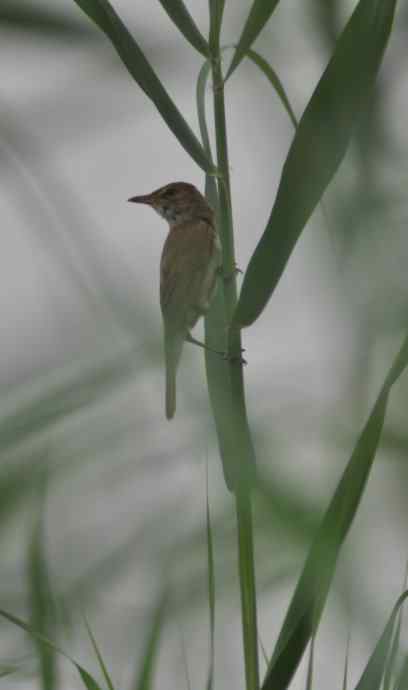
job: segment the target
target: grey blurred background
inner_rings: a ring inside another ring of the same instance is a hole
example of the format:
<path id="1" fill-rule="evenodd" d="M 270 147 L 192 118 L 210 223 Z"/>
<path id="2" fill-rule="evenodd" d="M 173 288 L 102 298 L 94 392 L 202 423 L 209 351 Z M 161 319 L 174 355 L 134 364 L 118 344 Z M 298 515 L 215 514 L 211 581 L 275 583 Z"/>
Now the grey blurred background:
<path id="1" fill-rule="evenodd" d="M 242 688 L 243 678 L 233 503 L 224 486 L 207 396 L 202 352 L 187 344 L 179 373 L 177 418 L 170 424 L 164 419 L 161 320 L 158 302 L 158 263 L 167 227 L 148 208 L 129 206 L 125 199 L 178 179 L 203 187 L 203 178 L 119 60 L 110 44 L 70 0 L 2 1 L 0 5 L 0 197 L 2 222 L 1 281 L 0 535 L 1 539 L 0 606 L 26 619 L 30 618 L 30 542 L 40 510 L 51 588 L 58 604 L 53 632 L 60 645 L 91 670 L 97 669 L 80 612 L 85 609 L 118 686 L 128 687 L 136 671 L 152 603 L 164 577 L 171 585 L 175 600 L 163 637 L 155 685 L 186 687 L 186 656 L 193 688 L 204 686 L 207 666 L 208 634 L 205 528 L 206 464 L 214 532 L 217 586 L 216 684 Z M 325 197 L 325 214 L 318 208 L 301 238 L 269 306 L 254 326 L 243 334 L 248 364 L 245 370 L 249 414 L 268 497 L 258 498 L 255 506 L 260 635 L 270 654 L 314 528 L 336 485 L 389 366 L 407 328 L 407 127 L 408 92 L 407 5 L 401 2 L 378 84 L 345 161 Z M 351 629 L 351 680 L 355 682 L 402 586 L 407 554 L 407 422 L 408 382 L 405 375 L 394 389 L 383 439 L 358 517 L 342 553 L 335 593 L 330 597 L 316 649 L 316 687 L 340 687 L 347 632 Z M 243 271 L 266 224 L 293 131 L 285 112 L 263 76 L 245 62 L 227 85 L 227 102 L 237 261 Z M 355 3 L 332 0 L 284 0 L 255 45 L 279 73 L 299 117 L 330 56 L 333 43 Z M 117 0 L 113 3 L 191 126 L 198 131 L 194 92 L 201 59 L 177 32 L 159 3 L 151 0 Z M 27 656 L 25 674 L 1 680 L 1 688 L 37 687 L 30 639 L 1 622 L 2 662 Z M 234 43 L 247 16 L 249 2 L 226 2 L 223 43 Z M 205 35 L 208 25 L 206 1 L 185 2 Z M 79 687 L 70 665 L 61 661 L 59 672 L 64 690 Z M 37 489 L 45 467 L 48 475 L 45 495 Z M 303 666 L 292 687 L 305 687 Z"/>

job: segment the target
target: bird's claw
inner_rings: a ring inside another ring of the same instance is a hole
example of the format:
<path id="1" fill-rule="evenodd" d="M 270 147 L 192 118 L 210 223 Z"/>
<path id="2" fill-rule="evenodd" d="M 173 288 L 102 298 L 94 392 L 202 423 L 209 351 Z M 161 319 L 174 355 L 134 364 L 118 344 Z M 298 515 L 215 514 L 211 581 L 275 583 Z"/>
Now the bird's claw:
<path id="1" fill-rule="evenodd" d="M 221 269 L 221 273 L 224 281 L 228 282 L 234 278 L 237 274 L 242 274 L 243 272 L 235 263 L 234 267 L 230 273 L 223 273 Z"/>
<path id="2" fill-rule="evenodd" d="M 242 347 L 239 354 L 230 354 L 227 352 L 223 353 L 223 359 L 227 361 L 233 363 L 240 364 L 244 366 L 247 365 L 247 361 L 242 357 L 242 353 L 246 351 Z"/>

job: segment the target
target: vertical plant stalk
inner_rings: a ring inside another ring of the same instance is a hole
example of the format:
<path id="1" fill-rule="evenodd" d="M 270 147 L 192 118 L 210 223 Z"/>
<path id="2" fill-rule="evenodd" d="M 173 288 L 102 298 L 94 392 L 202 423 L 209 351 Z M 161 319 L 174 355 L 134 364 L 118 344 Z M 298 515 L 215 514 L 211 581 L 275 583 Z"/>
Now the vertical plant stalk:
<path id="1" fill-rule="evenodd" d="M 259 690 L 259 684 L 256 597 L 251 499 L 251 470 L 254 464 L 254 452 L 247 419 L 245 400 L 242 362 L 240 361 L 241 347 L 241 330 L 235 326 L 228 333 L 228 352 L 230 359 L 228 363 L 231 394 L 231 424 L 234 431 L 236 452 L 233 461 L 236 465 L 234 490 L 236 501 L 239 570 L 246 683 L 247 690 Z M 217 162 L 219 174 L 218 183 L 218 207 L 219 229 L 223 252 L 224 296 L 228 321 L 227 326 L 231 323 L 237 300 L 236 269 L 230 184 L 224 90 L 219 37 L 222 13 L 224 4 L 222 0 L 211 0 L 210 5 L 211 24 L 210 37 L 211 63 L 214 101 L 214 111 L 216 138 Z"/>
<path id="2" fill-rule="evenodd" d="M 242 624 L 245 664 L 246 686 L 247 690 L 259 690 L 259 669 L 257 623 L 256 590 L 254 562 L 253 531 L 251 497 L 249 492 L 241 495 L 237 492 L 236 501 L 238 548 Z"/>

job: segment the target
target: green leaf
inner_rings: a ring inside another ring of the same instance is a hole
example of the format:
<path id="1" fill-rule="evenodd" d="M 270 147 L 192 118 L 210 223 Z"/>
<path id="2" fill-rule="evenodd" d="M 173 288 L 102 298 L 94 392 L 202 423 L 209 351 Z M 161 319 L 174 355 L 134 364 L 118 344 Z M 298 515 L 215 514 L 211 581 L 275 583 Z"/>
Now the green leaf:
<path id="1" fill-rule="evenodd" d="M 87 690 L 101 690 L 101 688 L 88 672 L 65 652 L 46 637 L 32 628 L 33 627 L 19 618 L 9 613 L 3 609 L 0 609 L 0 616 L 4 618 L 29 634 L 42 644 L 48 648 L 51 649 L 64 657 L 72 663 L 76 668 Z"/>
<path id="2" fill-rule="evenodd" d="M 246 272 L 237 309 L 233 318 L 238 325 L 247 326 L 254 322 L 265 307 L 279 280 L 301 232 L 344 157 L 355 125 L 369 95 L 378 72 L 391 30 L 397 0 L 361 0 L 338 41 L 333 55 L 311 98 L 301 119 L 284 166 L 275 202 L 264 233 L 255 250 Z"/>
<path id="3" fill-rule="evenodd" d="M 215 586 L 214 565 L 213 544 L 208 491 L 208 463 L 207 461 L 206 472 L 206 521 L 207 543 L 208 580 L 208 595 L 209 603 L 210 625 L 210 647 L 209 666 L 207 680 L 206 690 L 213 690 L 214 672 L 215 641 L 214 637 L 215 633 Z"/>
<path id="4" fill-rule="evenodd" d="M 90 639 L 102 673 L 109 690 L 115 690 L 110 676 L 99 649 L 97 643 L 90 626 L 88 621 L 86 617 L 84 617 L 86 627 Z"/>
<path id="5" fill-rule="evenodd" d="M 398 613 L 398 618 L 389 654 L 386 661 L 384 676 L 383 690 L 391 690 L 392 684 L 392 678 L 395 671 L 396 663 L 400 645 L 403 611 L 403 606 L 401 606 Z M 407 590 L 408 572 L 408 565 L 407 563 L 405 573 L 403 591 Z"/>
<path id="6" fill-rule="evenodd" d="M 167 601 L 167 593 L 163 592 L 159 597 L 153 613 L 150 632 L 147 638 L 141 660 L 141 666 L 134 682 L 131 687 L 132 690 L 150 690 L 152 685 L 152 678 L 154 669 L 154 665 L 158 649 L 161 634 L 164 624 L 164 617 Z"/>
<path id="7" fill-rule="evenodd" d="M 348 685 L 349 665 L 350 640 L 350 632 L 347 637 L 345 659 L 343 677 L 343 681 L 342 690 L 347 690 Z"/>
<path id="8" fill-rule="evenodd" d="M 78 23 L 74 21 L 66 14 L 56 10 L 50 5 L 47 7 L 37 7 L 30 2 L 18 2 L 15 0 L 2 0 L 0 8 L 0 31 L 13 31 L 17 33 L 25 32 L 42 37 L 56 38 L 60 41 L 65 39 L 71 41 L 90 38 L 90 32 Z"/>
<path id="9" fill-rule="evenodd" d="M 204 171 L 213 172 L 212 164 L 207 158 L 201 145 L 172 100 L 136 42 L 111 5 L 108 0 L 74 0 L 79 7 L 95 22 L 111 41 L 130 74 L 155 105 L 166 123 L 183 147 Z"/>
<path id="10" fill-rule="evenodd" d="M 159 1 L 170 18 L 193 47 L 204 56 L 207 57 L 209 53 L 209 48 L 207 43 L 184 4 L 183 0 L 159 0 Z"/>
<path id="11" fill-rule="evenodd" d="M 306 686 L 305 690 L 312 690 L 313 684 L 314 657 L 315 637 L 316 636 L 312 635 L 310 646 L 307 672 L 306 681 Z"/>
<path id="12" fill-rule="evenodd" d="M 260 54 L 253 50 L 249 50 L 247 53 L 247 57 L 262 71 L 274 89 L 281 101 L 283 106 L 287 113 L 295 129 L 297 128 L 298 124 L 297 119 L 294 112 L 282 83 L 277 74 L 266 60 Z"/>
<path id="13" fill-rule="evenodd" d="M 311 637 L 317 629 L 335 571 L 338 556 L 342 545 L 347 535 L 361 500 L 377 450 L 383 426 L 390 389 L 396 379 L 395 374 L 400 375 L 408 363 L 408 336 L 404 342 L 390 369 L 367 422 L 364 427 L 311 546 L 301 575 L 281 629 L 263 686 L 263 690 L 271 690 L 287 688 Z"/>
<path id="14" fill-rule="evenodd" d="M 226 76 L 226 80 L 232 74 L 252 45 L 270 18 L 277 5 L 280 0 L 254 0 L 239 40 L 232 60 Z"/>
<path id="15" fill-rule="evenodd" d="M 393 610 L 389 620 L 360 679 L 354 690 L 380 690 L 387 658 L 391 644 L 393 629 L 398 612 L 401 606 L 408 595 L 408 591 L 405 591 L 399 598 Z M 407 688 L 404 684 L 400 689 Z"/>
<path id="16" fill-rule="evenodd" d="M 0 418 L 0 451 L 5 452 L 17 444 L 26 442 L 32 435 L 42 433 L 71 414 L 75 413 L 96 401 L 100 402 L 104 397 L 119 386 L 121 382 L 127 379 L 135 366 L 135 357 L 132 351 L 127 350 L 105 359 L 98 358 L 98 363 L 88 361 L 80 366 L 76 365 L 58 369 L 43 377 L 30 388 L 24 387 L 23 394 L 6 405 L 7 401 L 3 401 L 3 407 L 9 408 Z M 25 471 L 29 473 L 35 472 L 35 468 L 19 469 L 9 477 L 10 490 L 15 483 L 15 492 L 22 491 L 28 487 L 21 483 L 21 474 Z M 6 495 L 6 500 L 11 500 L 12 494 Z M 2 482 L 0 474 L 0 496 L 2 489 Z M 0 515 L 4 507 L 0 501 Z M 7 475 L 3 478 L 7 482 Z"/>
<path id="17" fill-rule="evenodd" d="M 47 478 L 45 474 L 39 488 L 40 493 L 37 510 L 38 514 L 35 519 L 32 537 L 29 547 L 28 571 L 29 583 L 29 599 L 31 614 L 31 624 L 33 628 L 43 635 L 48 637 L 54 634 L 55 630 L 56 615 L 55 604 L 51 586 L 45 545 L 44 522 L 45 496 Z M 56 655 L 55 649 L 34 638 L 37 643 L 37 648 L 40 664 L 42 690 L 56 690 L 58 685 Z"/>
<path id="18" fill-rule="evenodd" d="M 401 670 L 396 684 L 394 690 L 406 690 L 408 687 L 408 655 L 406 655 L 405 658 L 403 665 Z"/>

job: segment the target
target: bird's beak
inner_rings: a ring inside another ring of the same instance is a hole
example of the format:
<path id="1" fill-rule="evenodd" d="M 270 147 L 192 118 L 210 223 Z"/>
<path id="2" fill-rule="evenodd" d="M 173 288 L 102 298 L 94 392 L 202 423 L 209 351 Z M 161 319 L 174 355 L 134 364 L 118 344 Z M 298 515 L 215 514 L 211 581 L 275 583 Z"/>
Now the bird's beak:
<path id="1" fill-rule="evenodd" d="M 128 199 L 129 202 L 152 205 L 153 200 L 153 196 L 152 194 L 149 194 L 145 195 L 135 196 Z"/>

